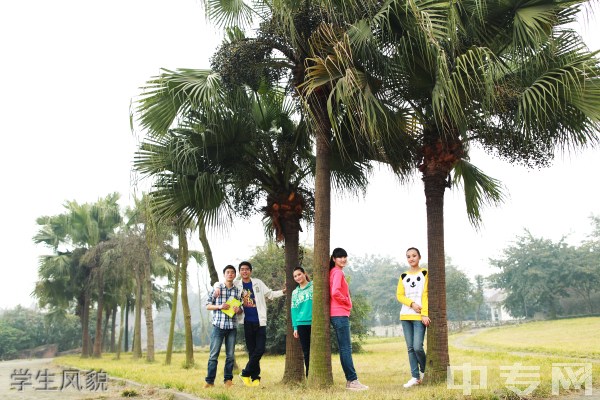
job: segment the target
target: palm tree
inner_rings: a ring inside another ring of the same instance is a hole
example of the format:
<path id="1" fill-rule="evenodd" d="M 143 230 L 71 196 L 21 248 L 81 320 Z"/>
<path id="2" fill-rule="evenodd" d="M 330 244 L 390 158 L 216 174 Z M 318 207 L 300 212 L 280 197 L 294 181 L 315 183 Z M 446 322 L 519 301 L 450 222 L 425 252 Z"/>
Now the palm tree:
<path id="1" fill-rule="evenodd" d="M 53 217 L 40 217 L 37 221 L 41 228 L 34 238 L 35 243 L 43 243 L 51 247 L 56 254 L 52 256 L 42 256 L 39 273 L 42 279 L 38 284 L 34 293 L 47 305 L 57 306 L 64 303 L 71 296 L 76 297 L 78 304 L 78 311 L 82 325 L 82 357 L 87 357 L 91 351 L 91 344 L 88 327 L 89 315 L 93 290 L 94 265 L 87 265 L 84 259 L 85 253 L 109 239 L 121 220 L 121 216 L 117 202 L 120 197 L 116 192 L 92 204 L 79 204 L 75 201 L 65 202 L 67 212 Z M 58 294 L 56 302 L 49 300 L 47 294 L 52 289 L 56 295 L 61 288 L 64 294 Z M 96 339 L 97 343 L 101 343 L 101 313 L 99 313 L 100 324 Z M 68 252 L 59 252 L 58 247 L 68 247 Z M 99 300 L 100 307 L 103 300 Z"/>
<path id="2" fill-rule="evenodd" d="M 172 271 L 173 266 L 163 257 L 169 251 L 172 234 L 170 227 L 162 220 L 157 219 L 150 206 L 148 197 L 144 196 L 140 199 L 135 199 L 135 206 L 125 212 L 128 218 L 125 232 L 129 233 L 130 241 L 128 248 L 123 249 L 130 266 L 134 269 L 136 282 L 136 306 L 135 319 L 134 358 L 141 358 L 141 308 L 143 299 L 144 315 L 146 324 L 147 348 L 146 359 L 150 362 L 154 361 L 153 292 L 152 276 L 165 276 Z"/>
<path id="3" fill-rule="evenodd" d="M 579 36 L 567 25 L 575 20 L 584 1 L 564 2 L 541 0 L 531 2 L 462 0 L 453 2 L 441 1 L 412 2 L 399 0 L 365 3 L 374 7 L 371 13 L 362 1 L 347 0 L 342 19 L 359 21 L 343 31 L 322 25 L 319 44 L 323 54 L 312 59 L 305 90 L 316 91 L 323 87 L 333 89 L 327 103 L 333 120 L 345 120 L 345 125 L 361 136 L 371 138 L 380 151 L 380 160 L 399 161 L 389 140 L 402 137 L 414 158 L 402 158 L 422 174 L 426 199 L 431 327 L 428 331 L 428 379 L 436 382 L 445 379 L 449 362 L 447 342 L 443 203 L 445 190 L 453 182 L 463 181 L 470 221 L 477 225 L 481 218 L 480 207 L 484 202 L 497 203 L 501 200 L 498 182 L 488 177 L 469 162 L 469 146 L 475 142 L 492 154 L 531 166 L 543 166 L 550 162 L 556 148 L 567 149 L 596 144 L 600 112 L 599 67 L 595 54 L 589 52 Z"/>
<path id="4" fill-rule="evenodd" d="M 303 96 L 300 90 L 305 78 L 308 61 L 313 55 L 316 47 L 311 38 L 320 24 L 334 21 L 339 10 L 327 10 L 318 2 L 284 0 L 275 2 L 265 1 L 215 1 L 205 0 L 204 4 L 208 19 L 228 29 L 229 41 L 224 43 L 212 60 L 212 68 L 219 73 L 227 86 L 244 84 L 256 90 L 284 81 L 287 85 L 287 93 L 297 100 L 298 107 L 302 112 L 311 136 L 314 140 L 316 148 L 315 169 L 315 228 L 314 239 L 315 247 L 313 319 L 312 323 L 311 368 L 309 379 L 314 386 L 330 386 L 333 382 L 331 367 L 329 320 L 329 273 L 328 262 L 330 247 L 330 213 L 332 174 L 332 158 L 345 154 L 347 160 L 358 154 L 347 146 L 344 153 L 337 153 L 334 148 L 352 137 L 340 131 L 332 132 L 332 123 L 338 123 L 329 118 L 326 105 L 331 89 L 325 86 L 307 96 Z M 260 26 L 255 37 L 245 37 L 241 29 L 254 25 L 254 17 L 259 21 Z M 356 148 L 368 149 L 362 139 L 354 137 L 351 141 Z M 345 6 L 344 2 L 336 2 L 342 10 Z M 344 26 L 348 21 L 342 21 L 340 26 Z"/>
<path id="5" fill-rule="evenodd" d="M 187 95 L 194 108 L 181 118 L 179 128 L 171 130 L 169 134 L 143 143 L 136 162 L 137 168 L 148 175 L 163 172 L 161 186 L 166 183 L 164 170 L 172 173 L 166 187 L 175 187 L 190 179 L 194 180 L 193 189 L 202 193 L 220 193 L 218 197 L 237 214 L 246 215 L 263 197 L 267 205 L 261 208 L 269 232 L 273 232 L 276 239 L 285 241 L 287 286 L 290 293 L 293 289 L 292 271 L 299 263 L 298 248 L 300 221 L 307 209 L 311 210 L 312 196 L 306 185 L 314 170 L 314 158 L 311 153 L 311 143 L 304 123 L 295 124 L 292 120 L 294 109 L 285 99 L 282 92 L 271 91 L 263 94 L 253 94 L 245 90 L 232 88 L 226 93 L 218 87 L 219 77 L 209 71 L 181 70 L 176 72 L 165 71 L 158 81 L 162 81 L 163 91 L 170 89 L 169 95 L 181 101 Z M 292 328 L 290 322 L 285 380 L 303 380 L 302 356 L 298 344 L 292 338 Z M 358 186 L 365 184 L 363 164 L 343 161 L 338 158 L 335 163 L 336 171 L 343 172 L 338 181 L 339 185 Z M 213 92 L 220 93 L 221 97 L 204 97 L 209 85 Z M 162 195 L 164 188 L 156 185 Z"/>

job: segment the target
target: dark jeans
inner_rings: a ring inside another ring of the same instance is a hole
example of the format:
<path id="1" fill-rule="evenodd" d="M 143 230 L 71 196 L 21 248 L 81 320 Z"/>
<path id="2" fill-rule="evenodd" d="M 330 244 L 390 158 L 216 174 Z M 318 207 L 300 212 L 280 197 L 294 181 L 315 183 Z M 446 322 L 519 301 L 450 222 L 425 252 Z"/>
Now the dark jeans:
<path id="1" fill-rule="evenodd" d="M 266 326 L 260 326 L 259 323 L 244 322 L 244 331 L 247 350 L 249 354 L 249 360 L 245 367 L 242 371 L 241 375 L 245 377 L 251 377 L 252 380 L 260 379 L 260 360 L 265 352 L 266 338 Z"/>
<path id="2" fill-rule="evenodd" d="M 210 342 L 210 350 L 208 364 L 208 371 L 205 380 L 208 383 L 213 384 L 215 379 L 220 351 L 223 341 L 225 341 L 226 357 L 224 372 L 224 381 L 233 379 L 234 354 L 237 330 L 235 329 L 221 329 L 217 326 L 213 326 Z"/>
<path id="3" fill-rule="evenodd" d="M 407 346 L 410 366 L 411 370 L 411 375 L 413 378 L 420 379 L 419 369 L 423 373 L 425 372 L 426 356 L 423 346 L 426 328 L 424 324 L 419 320 L 401 320 L 403 332 Z"/>
<path id="4" fill-rule="evenodd" d="M 306 372 L 306 376 L 308 376 L 309 366 L 310 347 L 311 325 L 298 325 L 297 328 L 298 334 L 304 357 L 305 368 Z"/>
<path id="5" fill-rule="evenodd" d="M 357 379 L 357 375 L 353 364 L 351 339 L 349 317 L 337 316 L 331 317 L 331 322 L 336 334 L 341 364 L 347 381 L 353 381 Z"/>

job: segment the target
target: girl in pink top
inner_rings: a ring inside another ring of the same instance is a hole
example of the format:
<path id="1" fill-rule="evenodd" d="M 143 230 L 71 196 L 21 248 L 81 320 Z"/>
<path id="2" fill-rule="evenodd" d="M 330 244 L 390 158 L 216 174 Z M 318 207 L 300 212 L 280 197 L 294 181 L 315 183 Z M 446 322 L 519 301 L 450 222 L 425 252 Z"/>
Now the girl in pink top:
<path id="1" fill-rule="evenodd" d="M 337 338 L 340 360 L 346 379 L 346 389 L 351 390 L 367 390 L 368 386 L 361 384 L 358 380 L 356 372 L 353 364 L 352 353 L 349 317 L 352 306 L 349 290 L 343 270 L 347 262 L 347 254 L 345 250 L 341 248 L 337 248 L 333 250 L 330 260 L 330 309 L 331 323 L 333 327 Z"/>

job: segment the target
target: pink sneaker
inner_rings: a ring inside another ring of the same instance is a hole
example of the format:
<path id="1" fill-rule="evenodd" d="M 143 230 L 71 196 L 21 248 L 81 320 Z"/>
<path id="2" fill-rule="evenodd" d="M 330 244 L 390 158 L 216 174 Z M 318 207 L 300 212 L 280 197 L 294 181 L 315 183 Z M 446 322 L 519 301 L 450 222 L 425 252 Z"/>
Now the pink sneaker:
<path id="1" fill-rule="evenodd" d="M 358 380 L 353 380 L 355 381 L 347 381 L 346 385 L 346 389 L 356 391 L 365 390 L 369 389 L 369 387 L 360 383 Z"/>

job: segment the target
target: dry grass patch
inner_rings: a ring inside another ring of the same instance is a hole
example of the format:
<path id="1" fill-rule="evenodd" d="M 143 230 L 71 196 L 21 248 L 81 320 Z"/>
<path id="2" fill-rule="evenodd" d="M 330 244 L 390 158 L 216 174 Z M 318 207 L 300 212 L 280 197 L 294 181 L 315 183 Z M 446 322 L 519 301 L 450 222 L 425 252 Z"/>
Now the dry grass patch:
<path id="1" fill-rule="evenodd" d="M 112 355 L 106 355 L 101 359 L 81 359 L 77 357 L 62 357 L 56 361 L 63 365 L 70 365 L 85 369 L 103 369 L 112 375 L 163 388 L 170 388 L 192 393 L 202 398 L 221 399 L 291 400 L 354 399 L 376 400 L 385 399 L 463 399 L 463 390 L 448 389 L 445 383 L 440 385 L 423 385 L 406 390 L 402 386 L 410 377 L 406 348 L 403 338 L 378 339 L 372 337 L 364 346 L 365 352 L 353 355 L 360 382 L 370 386 L 370 390 L 362 392 L 350 392 L 345 389 L 345 382 L 338 356 L 333 354 L 332 362 L 335 385 L 327 390 L 312 389 L 305 386 L 287 387 L 281 383 L 284 367 L 284 356 L 265 356 L 261 362 L 262 371 L 262 385 L 258 388 L 244 387 L 238 377 L 234 378 L 235 386 L 231 388 L 224 388 L 223 381 L 224 350 L 221 354 L 215 388 L 203 389 L 208 354 L 205 349 L 195 352 L 196 367 L 189 369 L 182 369 L 184 354 L 174 354 L 172 366 L 164 366 L 164 354 L 157 354 L 157 362 L 133 361 L 130 354 L 126 354 L 117 362 Z M 514 399 L 519 398 L 506 388 L 506 379 L 501 376 L 501 366 L 509 366 L 520 363 L 526 366 L 539 366 L 541 383 L 531 397 L 541 398 L 551 396 L 551 371 L 553 362 L 570 362 L 565 358 L 532 355 L 522 356 L 508 354 L 504 351 L 470 351 L 451 348 L 451 362 L 455 366 L 466 364 L 487 368 L 488 380 L 486 389 L 472 391 L 469 399 Z M 241 367 L 248 361 L 245 352 L 237 351 L 235 357 Z M 600 383 L 600 365 L 596 364 L 593 371 L 593 380 Z M 462 382 L 462 375 L 457 373 L 457 384 Z M 477 375 L 473 374 L 475 385 Z"/>

